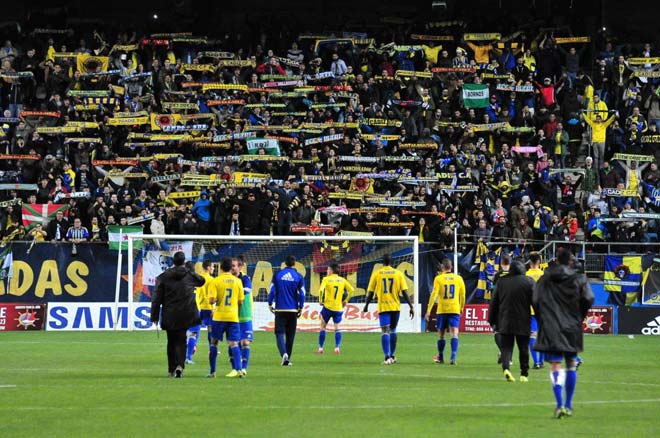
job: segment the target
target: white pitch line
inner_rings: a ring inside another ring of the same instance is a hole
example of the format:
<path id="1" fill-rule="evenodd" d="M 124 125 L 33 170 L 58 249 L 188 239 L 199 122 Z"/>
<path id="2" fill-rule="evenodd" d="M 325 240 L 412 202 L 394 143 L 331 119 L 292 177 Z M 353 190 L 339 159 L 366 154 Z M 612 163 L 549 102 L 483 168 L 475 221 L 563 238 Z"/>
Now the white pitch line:
<path id="1" fill-rule="evenodd" d="M 325 376 L 353 376 L 376 377 L 392 377 L 396 378 L 407 377 L 428 379 L 455 380 L 490 381 L 496 382 L 503 381 L 500 377 L 460 376 L 436 374 L 397 374 L 395 373 L 374 371 L 373 373 L 355 373 L 306 370 L 305 375 L 321 374 Z M 19 373 L 26 372 L 30 373 L 35 372 L 45 373 L 49 372 L 56 373 L 79 373 L 80 369 L 76 368 L 8 368 L 0 367 L 0 371 L 15 373 Z M 647 387 L 660 387 L 660 383 L 640 382 L 610 381 L 594 381 L 581 379 L 579 384 L 598 384 L 617 385 Z M 540 379 L 530 379 L 531 382 L 541 381 L 546 382 L 545 378 L 541 377 Z M 152 368 L 141 368 L 135 370 L 148 372 Z M 53 387 L 68 386 L 80 386 L 78 385 L 48 385 Z M 146 379 L 154 376 L 145 376 Z M 122 377 L 115 374 L 114 377 Z"/>
<path id="2" fill-rule="evenodd" d="M 411 409 L 430 408 L 426 405 L 398 404 L 391 405 L 302 405 L 298 406 L 290 405 L 248 405 L 236 406 L 231 409 L 252 410 L 330 410 L 380 410 L 393 408 L 398 409 Z M 541 407 L 553 406 L 555 402 L 522 402 L 520 403 L 485 403 L 463 404 L 448 403 L 444 404 L 433 404 L 432 409 L 443 408 L 503 408 L 537 406 Z M 182 410 L 197 411 L 199 406 L 167 406 L 159 405 L 157 406 L 89 406 L 85 409 L 96 411 L 127 411 Z M 595 400 L 577 401 L 574 405 L 605 405 L 649 403 L 660 403 L 660 398 L 652 398 L 650 399 L 608 400 Z M 79 407 L 65 406 L 46 406 L 42 407 L 34 406 L 0 406 L 0 411 L 6 410 L 19 411 L 60 411 L 79 410 Z"/>
<path id="3" fill-rule="evenodd" d="M 119 345 L 134 345 L 139 346 L 143 345 L 152 344 L 156 345 L 153 341 L 135 342 L 110 342 L 88 341 L 54 341 L 48 340 L 47 343 L 50 344 L 65 344 L 69 345 L 71 344 L 94 345 L 104 345 L 108 346 Z M 26 345 L 35 344 L 42 344 L 45 342 L 33 341 L 3 341 L 2 344 L 28 344 Z"/>
<path id="4" fill-rule="evenodd" d="M 353 373 L 317 371 L 306 371 L 305 374 L 321 374 L 325 376 L 329 375 L 342 376 L 359 376 L 374 377 L 378 376 L 391 377 L 398 377 L 396 378 L 407 377 L 433 379 L 433 378 L 449 380 L 466 380 L 489 381 L 505 381 L 500 377 L 496 378 L 492 377 L 464 376 L 459 376 L 436 374 L 399 374 L 382 372 L 364 373 Z M 608 384 L 627 385 L 647 387 L 660 387 L 660 383 L 634 382 L 612 381 L 594 381 L 579 379 L 580 384 Z M 542 378 L 538 379 L 530 379 L 530 381 L 541 381 L 545 382 L 546 378 Z"/>
<path id="5" fill-rule="evenodd" d="M 16 388 L 17 385 L 7 384 L 0 384 L 0 388 Z"/>

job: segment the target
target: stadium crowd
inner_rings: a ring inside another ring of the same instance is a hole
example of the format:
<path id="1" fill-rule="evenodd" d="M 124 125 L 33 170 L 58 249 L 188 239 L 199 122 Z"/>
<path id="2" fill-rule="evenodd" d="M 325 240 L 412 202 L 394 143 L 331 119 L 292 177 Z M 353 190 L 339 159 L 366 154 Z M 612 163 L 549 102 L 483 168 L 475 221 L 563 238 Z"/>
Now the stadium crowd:
<path id="1" fill-rule="evenodd" d="M 146 233 L 242 235 L 337 234 L 413 235 L 451 247 L 456 226 L 462 242 L 575 240 L 657 242 L 660 207 L 660 52 L 650 46 L 614 45 L 603 36 L 595 41 L 565 31 L 542 30 L 534 34 L 471 34 L 462 22 L 440 23 L 383 42 L 366 34 L 302 35 L 292 38 L 287 49 L 272 50 L 265 34 L 259 44 L 249 44 L 234 36 L 219 41 L 184 33 L 151 35 L 86 33 L 67 29 L 35 29 L 18 40 L 7 40 L 0 50 L 1 233 L 4 239 L 64 240 L 70 226 L 89 230 L 69 236 L 75 240 L 107 241 L 107 225 L 141 225 Z M 25 213 L 29 204 L 68 204 L 67 215 L 59 214 L 45 227 L 31 227 L 34 217 Z"/>

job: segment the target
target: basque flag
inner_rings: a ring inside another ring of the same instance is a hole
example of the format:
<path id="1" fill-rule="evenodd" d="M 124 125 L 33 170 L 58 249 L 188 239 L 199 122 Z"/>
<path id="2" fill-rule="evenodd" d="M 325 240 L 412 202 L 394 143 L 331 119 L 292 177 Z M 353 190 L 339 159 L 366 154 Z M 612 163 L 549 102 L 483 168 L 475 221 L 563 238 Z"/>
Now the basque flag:
<path id="1" fill-rule="evenodd" d="M 54 219 L 58 211 L 62 211 L 65 217 L 68 216 L 68 210 L 69 206 L 65 204 L 22 204 L 22 218 L 23 224 L 26 228 L 28 230 L 34 227 L 37 223 L 41 223 L 45 228 L 51 220 Z"/>

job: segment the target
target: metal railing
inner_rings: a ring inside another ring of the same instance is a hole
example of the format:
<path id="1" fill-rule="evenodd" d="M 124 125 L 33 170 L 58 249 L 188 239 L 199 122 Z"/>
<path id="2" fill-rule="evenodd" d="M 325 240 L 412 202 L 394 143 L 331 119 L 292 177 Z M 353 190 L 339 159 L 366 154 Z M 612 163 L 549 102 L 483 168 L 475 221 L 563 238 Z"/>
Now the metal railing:
<path id="1" fill-rule="evenodd" d="M 551 260 L 557 252 L 558 248 L 563 247 L 570 247 L 579 258 L 584 260 L 584 269 L 586 274 L 602 274 L 604 271 L 605 258 L 609 255 L 639 256 L 650 253 L 660 253 L 660 244 L 653 242 L 649 243 L 633 242 L 580 242 L 550 241 L 542 250 L 542 255 L 544 260 Z"/>

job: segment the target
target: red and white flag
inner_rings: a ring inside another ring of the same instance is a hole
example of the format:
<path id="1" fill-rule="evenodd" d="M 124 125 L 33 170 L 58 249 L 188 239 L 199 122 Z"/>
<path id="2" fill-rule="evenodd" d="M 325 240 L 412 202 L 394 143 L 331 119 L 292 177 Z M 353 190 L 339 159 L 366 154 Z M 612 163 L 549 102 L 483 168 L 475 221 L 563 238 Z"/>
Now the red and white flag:
<path id="1" fill-rule="evenodd" d="M 23 225 L 28 229 L 33 228 L 37 223 L 41 223 L 44 227 L 48 225 L 49 221 L 55 218 L 57 212 L 62 211 L 65 217 L 68 216 L 68 210 L 69 206 L 65 204 L 22 204 L 22 217 Z"/>

